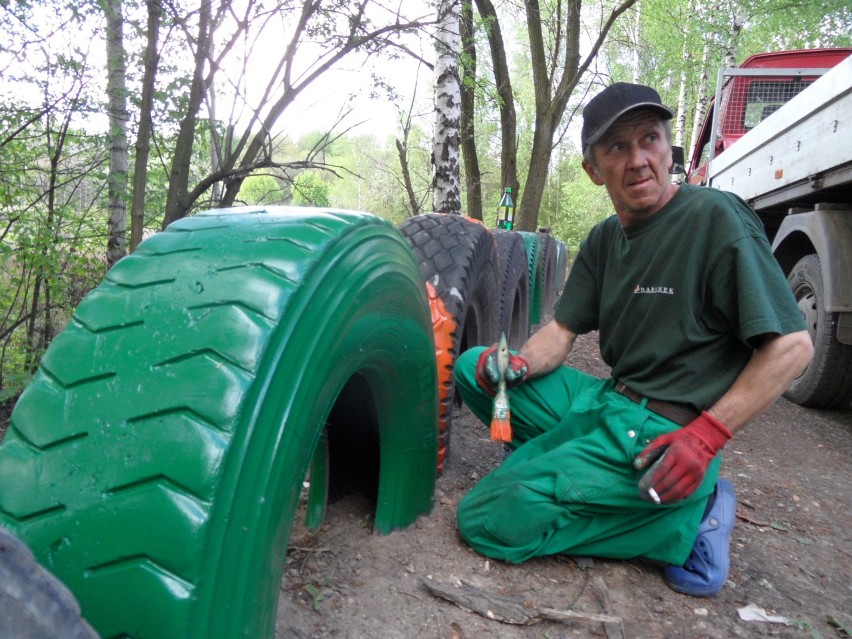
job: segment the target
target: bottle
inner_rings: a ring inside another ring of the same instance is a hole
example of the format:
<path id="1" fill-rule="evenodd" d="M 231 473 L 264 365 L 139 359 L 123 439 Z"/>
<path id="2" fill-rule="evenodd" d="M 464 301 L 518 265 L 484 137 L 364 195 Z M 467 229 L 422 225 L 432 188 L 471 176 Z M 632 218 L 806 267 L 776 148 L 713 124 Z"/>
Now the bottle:
<path id="1" fill-rule="evenodd" d="M 506 187 L 501 200 L 498 206 L 497 223 L 497 228 L 499 229 L 512 230 L 514 218 L 514 204 L 512 198 L 510 187 Z"/>

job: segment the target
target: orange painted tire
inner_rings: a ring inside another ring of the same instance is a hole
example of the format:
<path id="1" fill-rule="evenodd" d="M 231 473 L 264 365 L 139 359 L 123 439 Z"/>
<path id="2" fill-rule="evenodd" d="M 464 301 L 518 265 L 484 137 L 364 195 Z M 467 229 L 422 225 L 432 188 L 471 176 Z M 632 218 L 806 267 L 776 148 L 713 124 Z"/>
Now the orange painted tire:
<path id="1" fill-rule="evenodd" d="M 431 308 L 436 347 L 440 407 L 439 414 L 438 473 L 442 472 L 450 445 L 450 428 L 455 400 L 454 365 L 459 354 L 471 346 L 495 343 L 499 334 L 499 317 L 500 291 L 497 278 L 497 253 L 494 238 L 489 230 L 481 224 L 458 215 L 438 214 L 426 214 L 409 218 L 400 225 L 400 230 L 410 243 L 425 283 Z"/>

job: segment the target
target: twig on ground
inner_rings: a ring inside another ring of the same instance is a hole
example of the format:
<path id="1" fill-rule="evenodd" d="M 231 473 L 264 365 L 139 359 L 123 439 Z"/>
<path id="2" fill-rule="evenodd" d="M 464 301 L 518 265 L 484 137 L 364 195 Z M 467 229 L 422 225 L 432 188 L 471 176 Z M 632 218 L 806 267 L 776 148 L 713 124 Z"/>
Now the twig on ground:
<path id="1" fill-rule="evenodd" d="M 543 607 L 536 607 L 529 602 L 516 597 L 511 597 L 487 591 L 464 581 L 454 583 L 443 583 L 424 577 L 421 582 L 432 594 L 451 602 L 463 609 L 503 623 L 522 625 L 531 625 L 544 621 L 588 621 L 606 623 L 621 623 L 620 618 L 609 615 L 561 610 Z"/>
<path id="2" fill-rule="evenodd" d="M 736 513 L 736 518 L 753 525 L 763 528 L 772 528 L 771 523 L 756 519 L 749 516 L 745 514 L 738 510 Z"/>
<path id="3" fill-rule="evenodd" d="M 608 588 L 603 580 L 601 576 L 597 576 L 593 579 L 592 584 L 598 595 L 602 603 L 605 612 L 609 614 L 613 611 L 613 605 Z M 604 629 L 608 639 L 624 639 L 624 634 L 621 620 L 614 622 L 604 622 Z"/>

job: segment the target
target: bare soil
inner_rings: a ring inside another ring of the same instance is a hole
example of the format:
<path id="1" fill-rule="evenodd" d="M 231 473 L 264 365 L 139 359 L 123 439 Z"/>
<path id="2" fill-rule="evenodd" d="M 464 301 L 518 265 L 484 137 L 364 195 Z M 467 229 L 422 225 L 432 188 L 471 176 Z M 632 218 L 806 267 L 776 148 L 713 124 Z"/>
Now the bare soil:
<path id="1" fill-rule="evenodd" d="M 279 638 L 404 639 L 543 638 L 592 637 L 639 639 L 727 639 L 741 637 L 815 638 L 836 639 L 852 636 L 852 411 L 823 411 L 801 408 L 782 399 L 727 445 L 721 474 L 733 480 L 739 500 L 731 547 L 731 570 L 727 586 L 713 598 L 693 598 L 671 591 L 663 582 L 660 565 L 645 561 L 620 561 L 561 556 L 535 559 L 519 566 L 483 558 L 466 546 L 457 533 L 455 507 L 462 495 L 504 459 L 501 445 L 491 441 L 487 428 L 462 407 L 453 418 L 452 449 L 437 485 L 433 509 L 408 528 L 388 535 L 372 534 L 373 504 L 353 496 L 332 504 L 318 533 L 295 528 L 280 591 L 277 633 Z M 486 599 L 510 598 L 533 617 L 544 608 L 583 614 L 607 614 L 619 618 L 617 623 L 584 620 L 544 621 L 530 625 L 510 624 L 483 616 L 432 594 L 422 580 L 451 584 L 464 581 L 479 588 Z M 605 376 L 610 372 L 599 356 L 595 335 L 581 337 L 571 355 L 570 363 L 594 375 Z M 751 604 L 770 615 L 786 618 L 787 623 L 741 620 L 737 611 Z M 0 440 L 6 427 L 11 403 L 0 407 Z"/>
<path id="2" fill-rule="evenodd" d="M 280 638 L 433 638 L 437 639 L 602 637 L 631 639 L 768 637 L 844 638 L 852 634 L 852 411 L 809 410 L 781 400 L 727 445 L 721 473 L 735 484 L 739 506 L 731 546 L 731 571 L 725 588 L 713 598 L 694 598 L 671 591 L 664 583 L 660 565 L 646 561 L 620 561 L 561 556 L 536 559 L 520 565 L 509 565 L 480 556 L 465 545 L 457 533 L 455 507 L 462 495 L 504 459 L 501 445 L 490 441 L 488 429 L 462 407 L 453 418 L 452 450 L 437 485 L 433 510 L 407 529 L 383 536 L 371 533 L 372 504 L 353 496 L 332 504 L 318 533 L 294 529 L 280 596 L 277 633 Z M 523 626 L 491 619 L 432 594 L 422 580 L 443 583 L 466 582 L 480 588 L 485 599 L 509 596 L 532 615 L 545 608 L 584 614 L 608 613 L 619 620 L 614 623 L 587 620 L 545 621 Z M 571 357 L 571 364 L 601 377 L 609 374 L 597 350 L 596 335 L 581 337 Z M 740 620 L 739 610 L 750 605 L 788 622 Z"/>

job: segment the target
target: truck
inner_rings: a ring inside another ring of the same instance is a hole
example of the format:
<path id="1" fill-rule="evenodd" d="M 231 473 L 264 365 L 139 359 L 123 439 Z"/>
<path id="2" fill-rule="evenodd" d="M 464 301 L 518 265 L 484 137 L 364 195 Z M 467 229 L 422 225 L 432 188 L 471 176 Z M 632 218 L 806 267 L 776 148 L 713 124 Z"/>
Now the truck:
<path id="1" fill-rule="evenodd" d="M 716 91 L 685 172 L 688 183 L 735 192 L 750 205 L 762 221 L 775 258 L 786 275 L 815 346 L 814 359 L 784 394 L 789 400 L 806 407 L 841 408 L 852 403 L 852 56 L 852 47 L 759 53 L 748 58 L 740 67 L 719 69 Z"/>

